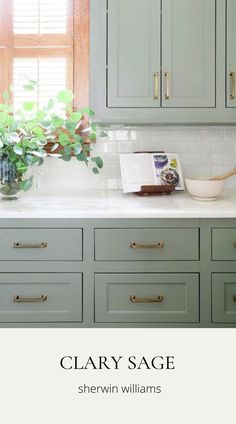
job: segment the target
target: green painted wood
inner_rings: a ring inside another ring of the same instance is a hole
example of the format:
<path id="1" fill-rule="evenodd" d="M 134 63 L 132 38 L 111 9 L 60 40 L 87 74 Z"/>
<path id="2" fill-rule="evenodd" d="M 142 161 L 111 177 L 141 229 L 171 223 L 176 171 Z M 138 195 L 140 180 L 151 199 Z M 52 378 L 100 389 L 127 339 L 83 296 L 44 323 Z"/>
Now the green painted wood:
<path id="1" fill-rule="evenodd" d="M 199 260 L 199 247 L 198 240 L 199 236 L 197 228 L 173 228 L 169 229 L 165 228 L 141 229 L 128 229 L 95 229 L 95 260 L 100 261 L 112 260 L 117 261 L 156 261 Z M 154 244 L 163 242 L 163 248 L 131 248 L 129 243 L 144 244 Z"/>
<path id="2" fill-rule="evenodd" d="M 45 274 L 47 273 L 37 274 L 33 273 L 9 274 L 0 274 L 0 322 L 16 322 L 20 323 L 37 322 L 82 322 L 82 274 L 62 274 L 57 273 Z M 15 295 L 25 298 L 39 298 L 43 295 L 47 295 L 47 300 L 43 302 L 23 302 L 17 303 L 13 301 Z"/>
<path id="3" fill-rule="evenodd" d="M 236 273 L 228 273 L 222 274 L 213 274 L 212 277 L 212 321 L 216 323 L 236 323 Z"/>
<path id="4" fill-rule="evenodd" d="M 215 107 L 215 72 L 216 48 L 215 44 L 216 30 L 215 22 L 216 0 L 166 0 L 161 4 L 163 5 L 162 16 L 162 50 L 163 86 L 162 106 L 167 108 L 170 107 Z M 166 100 L 167 88 L 167 82 L 164 75 L 167 71 L 170 88 L 169 98 Z"/>
<path id="5" fill-rule="evenodd" d="M 107 60 L 107 32 L 106 9 L 106 0 L 90 0 L 91 10 L 90 17 L 91 21 L 90 48 L 90 104 L 92 108 L 96 113 L 96 121 L 100 123 L 111 124 L 144 124 L 153 123 L 170 125 L 181 124 L 235 124 L 236 120 L 235 109 L 226 107 L 225 88 L 225 64 L 226 30 L 225 26 L 226 14 L 226 0 L 216 1 L 216 54 L 216 108 L 188 107 L 190 108 L 178 107 L 163 108 L 141 107 L 108 107 L 107 102 L 107 74 L 106 70 Z M 194 2 L 198 5 L 198 0 Z"/>
<path id="6" fill-rule="evenodd" d="M 158 72 L 160 76 L 160 0 L 117 0 L 108 0 L 108 69 L 107 73 L 108 79 L 108 107 L 160 107 L 160 77 L 158 82 L 159 86 L 159 98 L 154 100 L 154 73 Z"/>
<path id="7" fill-rule="evenodd" d="M 199 283 L 197 274 L 100 274 L 95 276 L 95 322 L 182 322 L 199 322 Z M 134 296 L 139 299 L 155 298 L 159 296 L 163 296 L 163 301 L 158 303 L 134 303 L 130 300 L 130 296 Z"/>
<path id="8" fill-rule="evenodd" d="M 236 59 L 235 49 L 236 37 L 236 27 L 235 23 L 236 15 L 236 4 L 235 0 L 227 0 L 227 18 L 226 27 L 227 36 L 226 38 L 227 42 L 226 71 L 226 85 L 227 89 L 226 96 L 227 107 L 232 108 L 236 108 L 236 87 L 235 92 L 234 98 L 230 98 L 233 90 L 232 85 L 231 75 L 232 71 L 234 74 L 233 78 L 236 79 Z M 235 79 L 235 85 L 236 81 Z"/>
<path id="9" fill-rule="evenodd" d="M 213 228 L 212 231 L 212 259 L 218 261 L 235 261 L 236 259 L 236 228 Z"/>
<path id="10" fill-rule="evenodd" d="M 72 261 L 78 261 L 82 260 L 82 230 L 77 228 L 78 229 L 59 228 L 61 229 L 39 228 L 22 229 L 16 228 L 9 228 L 7 229 L 0 229 L 0 261 L 20 261 L 24 260 L 31 261 L 35 260 L 38 261 L 59 261 L 63 260 Z M 14 243 L 26 244 L 30 245 L 35 244 L 47 243 L 47 248 L 14 248 Z"/>

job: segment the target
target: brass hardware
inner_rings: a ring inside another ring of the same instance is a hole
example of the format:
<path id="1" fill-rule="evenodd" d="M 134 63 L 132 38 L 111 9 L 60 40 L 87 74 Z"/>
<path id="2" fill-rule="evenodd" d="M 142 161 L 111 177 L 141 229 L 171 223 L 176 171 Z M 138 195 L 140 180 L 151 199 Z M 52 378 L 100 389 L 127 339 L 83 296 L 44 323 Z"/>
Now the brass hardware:
<path id="1" fill-rule="evenodd" d="M 130 301 L 133 303 L 159 303 L 163 302 L 164 298 L 164 296 L 162 295 L 158 295 L 158 296 L 150 298 L 141 298 L 134 296 L 130 296 Z"/>
<path id="2" fill-rule="evenodd" d="M 17 295 L 16 294 L 13 298 L 13 301 L 16 303 L 39 303 L 47 301 L 47 295 L 43 295 L 40 297 L 39 298 L 35 297 L 24 297 Z"/>
<path id="3" fill-rule="evenodd" d="M 236 302 L 236 295 L 233 295 L 233 300 L 235 304 Z"/>
<path id="4" fill-rule="evenodd" d="M 154 74 L 154 100 L 158 100 L 159 98 L 159 74 L 160 73 L 156 72 Z"/>
<path id="5" fill-rule="evenodd" d="M 135 249 L 159 249 L 164 247 L 164 241 L 159 241 L 161 242 L 153 243 L 146 243 L 144 244 L 133 242 L 130 243 L 130 248 Z"/>
<path id="6" fill-rule="evenodd" d="M 48 247 L 48 243 L 47 242 L 43 242 L 38 244 L 28 244 L 16 242 L 14 244 L 14 248 L 19 249 L 23 249 L 40 248 L 38 249 L 42 248 L 46 248 Z"/>
<path id="7" fill-rule="evenodd" d="M 236 241 L 233 241 L 233 245 L 235 249 L 236 247 Z"/>
<path id="8" fill-rule="evenodd" d="M 165 72 L 164 74 L 166 85 L 165 99 L 168 100 L 170 99 L 170 76 L 169 72 Z"/>
<path id="9" fill-rule="evenodd" d="M 236 74 L 235 72 L 231 72 L 229 73 L 230 81 L 230 97 L 229 95 L 230 100 L 234 100 L 235 99 L 236 85 L 235 78 Z"/>

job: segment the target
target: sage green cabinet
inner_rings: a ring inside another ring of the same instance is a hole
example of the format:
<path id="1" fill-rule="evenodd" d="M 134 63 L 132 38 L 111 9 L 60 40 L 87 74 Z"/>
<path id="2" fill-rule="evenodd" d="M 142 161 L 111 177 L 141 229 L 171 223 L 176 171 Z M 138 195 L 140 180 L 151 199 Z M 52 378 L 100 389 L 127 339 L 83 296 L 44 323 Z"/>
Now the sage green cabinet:
<path id="1" fill-rule="evenodd" d="M 216 47 L 215 43 L 216 33 L 215 19 L 216 13 L 216 4 L 215 0 L 164 0 L 162 3 L 162 83 L 163 90 L 162 101 L 162 107 L 215 107 L 215 75 Z"/>
<path id="2" fill-rule="evenodd" d="M 160 98 L 158 94 L 158 89 L 160 70 L 160 0 L 109 0 L 108 19 L 108 107 L 160 107 Z M 156 89 L 157 95 L 153 96 Z"/>
<path id="3" fill-rule="evenodd" d="M 218 274 L 213 274 L 212 277 L 212 321 L 215 323 L 236 323 L 236 273 L 220 273 Z"/>
<path id="4" fill-rule="evenodd" d="M 235 88 L 236 80 L 236 56 L 235 52 L 236 38 L 236 27 L 235 23 L 236 17 L 236 4 L 235 0 L 227 0 L 227 36 L 226 40 L 227 46 L 227 56 L 226 77 L 227 85 L 226 83 L 227 88 L 226 99 L 227 105 L 229 108 L 236 107 L 236 86 Z"/>
<path id="5" fill-rule="evenodd" d="M 199 260 L 199 231 L 195 228 L 154 228 L 150 229 L 144 228 L 131 229 L 127 228 L 121 228 L 117 229 L 95 229 L 95 260 L 100 261 L 131 261 L 168 261 L 191 260 Z"/>
<path id="6" fill-rule="evenodd" d="M 132 327 L 236 327 L 236 219 L 150 218 L 131 218 L 44 218 L 0 219 L 0 327 Z M 14 247 L 14 243 L 20 243 L 20 247 Z M 48 247 L 41 247 L 42 243 L 46 243 Z"/>
<path id="7" fill-rule="evenodd" d="M 168 124 L 235 123 L 235 98 L 234 94 L 235 48 L 235 0 L 117 0 L 90 0 L 91 11 L 90 64 L 90 106 L 95 110 L 97 122 L 122 124 L 127 123 L 149 123 Z"/>
<path id="8" fill-rule="evenodd" d="M 199 321 L 199 279 L 197 274 L 164 274 L 101 274 L 95 275 L 95 322 L 124 322 L 128 323 L 137 322 L 157 322 L 172 323 L 170 322 L 190 323 Z"/>
<path id="9" fill-rule="evenodd" d="M 23 273 L 19 274 L 9 273 L 5 274 L 0 274 L 0 322 L 12 323 L 61 322 L 82 322 L 82 274 L 46 273 Z"/>

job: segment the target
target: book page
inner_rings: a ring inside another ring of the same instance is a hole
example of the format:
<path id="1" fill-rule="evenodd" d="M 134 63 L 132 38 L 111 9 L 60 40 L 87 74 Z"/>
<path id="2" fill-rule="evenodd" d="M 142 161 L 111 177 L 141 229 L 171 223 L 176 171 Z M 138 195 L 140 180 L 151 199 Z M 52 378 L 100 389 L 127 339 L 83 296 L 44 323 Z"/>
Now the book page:
<path id="1" fill-rule="evenodd" d="M 153 164 L 153 160 L 152 155 L 143 153 L 134 154 L 136 153 L 129 154 L 124 154 L 120 155 L 121 175 L 122 175 L 123 193 L 136 192 L 140 191 L 141 185 L 151 185 L 155 184 L 155 176 Z"/>

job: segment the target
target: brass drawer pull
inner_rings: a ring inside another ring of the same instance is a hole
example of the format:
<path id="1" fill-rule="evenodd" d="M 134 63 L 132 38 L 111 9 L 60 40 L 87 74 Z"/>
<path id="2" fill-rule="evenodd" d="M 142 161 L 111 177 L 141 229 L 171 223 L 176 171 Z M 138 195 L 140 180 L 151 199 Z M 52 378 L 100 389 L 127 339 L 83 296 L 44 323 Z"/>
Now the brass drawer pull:
<path id="1" fill-rule="evenodd" d="M 235 99 L 235 95 L 236 87 L 235 88 L 236 83 L 235 78 L 236 80 L 236 74 L 235 72 L 231 72 L 229 73 L 230 81 L 230 97 L 229 95 L 230 100 L 234 100 Z"/>
<path id="2" fill-rule="evenodd" d="M 170 76 L 169 72 L 165 72 L 164 74 L 166 87 L 165 98 L 165 100 L 169 100 L 170 98 Z"/>
<path id="3" fill-rule="evenodd" d="M 15 295 L 13 298 L 13 302 L 18 303 L 39 303 L 47 301 L 48 298 L 47 295 L 43 295 L 40 297 L 39 298 L 35 297 L 23 297 L 19 295 Z"/>
<path id="4" fill-rule="evenodd" d="M 233 302 L 236 303 L 236 295 L 233 295 Z"/>
<path id="5" fill-rule="evenodd" d="M 38 244 L 30 244 L 24 243 L 14 242 L 14 248 L 19 249 L 29 249 L 33 248 L 34 249 L 36 248 L 41 249 L 46 248 L 48 247 L 48 243 L 47 242 L 43 242 Z"/>
<path id="6" fill-rule="evenodd" d="M 153 243 L 146 243 L 144 244 L 133 242 L 130 243 L 130 248 L 135 249 L 160 249 L 164 247 L 164 241 L 159 241 L 161 242 Z"/>
<path id="7" fill-rule="evenodd" d="M 154 95 L 153 99 L 156 100 L 160 99 L 159 98 L 159 76 L 158 72 L 155 72 L 153 76 L 154 78 Z"/>
<path id="8" fill-rule="evenodd" d="M 150 298 L 141 298 L 134 296 L 130 296 L 130 301 L 133 303 L 159 303 L 163 302 L 164 298 L 164 296 L 162 295 L 158 295 L 158 296 Z"/>

